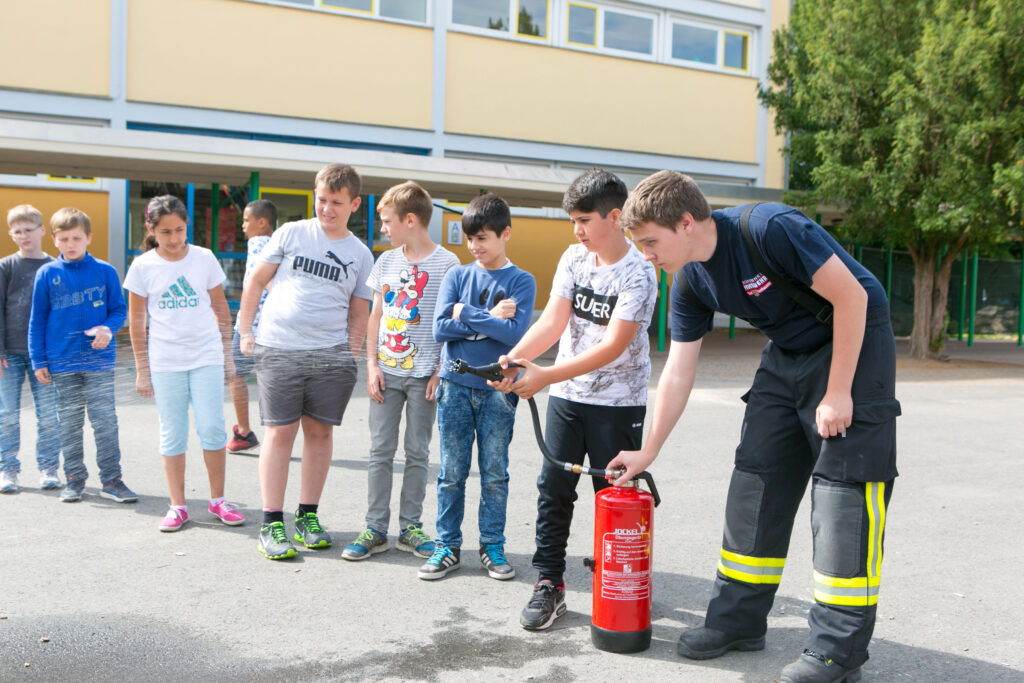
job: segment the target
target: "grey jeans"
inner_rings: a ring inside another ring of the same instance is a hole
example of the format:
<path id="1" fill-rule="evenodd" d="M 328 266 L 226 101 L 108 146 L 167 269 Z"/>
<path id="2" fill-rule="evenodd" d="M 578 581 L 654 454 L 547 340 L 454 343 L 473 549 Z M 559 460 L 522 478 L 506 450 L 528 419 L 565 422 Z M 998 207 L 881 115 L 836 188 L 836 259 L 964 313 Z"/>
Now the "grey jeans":
<path id="1" fill-rule="evenodd" d="M 405 430 L 404 439 L 405 461 L 399 511 L 400 529 L 404 530 L 410 525 L 419 525 L 427 482 L 429 447 L 436 415 L 436 404 L 424 398 L 429 378 L 406 378 L 385 373 L 384 403 L 370 401 L 369 422 L 371 437 L 371 447 L 368 468 L 368 508 L 366 524 L 384 535 L 388 532 L 394 460 L 398 445 L 399 427 L 404 406 L 405 410 Z"/>

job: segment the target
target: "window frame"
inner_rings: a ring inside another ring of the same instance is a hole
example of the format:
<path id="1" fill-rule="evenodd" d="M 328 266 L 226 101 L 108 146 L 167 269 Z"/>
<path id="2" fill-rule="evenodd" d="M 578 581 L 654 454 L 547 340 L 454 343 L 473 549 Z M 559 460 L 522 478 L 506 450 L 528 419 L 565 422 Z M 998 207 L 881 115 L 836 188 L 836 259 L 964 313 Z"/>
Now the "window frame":
<path id="1" fill-rule="evenodd" d="M 339 7 L 324 4 L 322 0 L 311 0 L 307 3 L 300 0 L 244 0 L 254 3 L 286 8 L 322 12 L 337 15 L 376 20 L 417 27 L 433 27 L 433 4 L 436 0 L 423 0 L 425 17 L 422 22 L 414 20 L 392 17 L 380 14 L 380 0 L 371 0 L 371 11 Z"/>
<path id="2" fill-rule="evenodd" d="M 555 44 L 560 47 L 585 51 L 597 54 L 658 62 L 661 48 L 659 25 L 662 13 L 640 9 L 609 2 L 578 2 L 574 0 L 567 0 L 558 3 L 564 11 L 560 11 L 560 20 L 563 25 L 560 35 L 560 40 Z M 605 46 L 606 15 L 608 11 L 618 14 L 645 19 L 651 21 L 651 49 L 649 53 L 638 52 Z M 590 45 L 569 41 L 569 12 L 571 5 L 596 10 L 595 23 L 595 45 Z"/>
<path id="3" fill-rule="evenodd" d="M 755 29 L 697 20 L 683 16 L 668 14 L 663 32 L 665 43 L 663 62 L 670 65 L 712 72 L 746 76 L 753 76 L 753 49 Z M 673 30 L 676 25 L 682 25 L 700 29 L 714 31 L 716 35 L 716 62 L 712 64 L 673 57 Z M 726 34 L 742 37 L 745 41 L 745 68 L 725 66 L 725 38 Z"/>
<path id="4" fill-rule="evenodd" d="M 564 22 L 564 44 L 567 46 L 582 48 L 589 50 L 600 50 L 600 18 L 601 14 L 600 10 L 600 6 L 570 0 L 565 3 L 566 8 Z M 572 6 L 593 10 L 594 12 L 594 43 L 590 44 L 578 43 L 569 39 L 570 24 L 569 13 Z"/>
<path id="5" fill-rule="evenodd" d="M 504 31 L 468 24 L 457 23 L 454 19 L 454 2 L 451 3 L 451 12 L 447 18 L 449 29 L 472 34 L 516 40 L 533 43 L 557 44 L 552 38 L 555 23 L 552 21 L 553 9 L 560 4 L 560 0 L 542 0 L 547 6 L 545 30 L 546 36 L 537 36 L 518 32 L 518 17 L 521 0 L 506 0 L 508 7 L 508 20 L 509 30 Z"/>

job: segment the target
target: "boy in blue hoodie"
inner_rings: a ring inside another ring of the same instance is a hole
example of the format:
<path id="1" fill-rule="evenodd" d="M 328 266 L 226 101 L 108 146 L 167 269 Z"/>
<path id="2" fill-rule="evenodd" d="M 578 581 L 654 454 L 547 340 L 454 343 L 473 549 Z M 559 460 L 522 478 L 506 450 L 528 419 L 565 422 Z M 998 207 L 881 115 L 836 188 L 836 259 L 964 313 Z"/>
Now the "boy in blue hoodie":
<path id="1" fill-rule="evenodd" d="M 508 492 L 508 454 L 518 397 L 489 388 L 483 379 L 453 372 L 453 360 L 461 359 L 474 366 L 493 363 L 519 341 L 528 328 L 534 308 L 536 289 L 534 277 L 511 263 L 504 252 L 511 235 L 509 206 L 499 197 L 490 193 L 472 199 L 462 217 L 462 228 L 475 262 L 448 270 L 440 286 L 433 326 L 434 339 L 443 343 L 440 366 L 440 386 L 436 395 L 440 438 L 441 466 L 437 487 L 438 499 L 437 536 L 434 553 L 417 574 L 423 580 L 439 579 L 459 567 L 466 482 L 472 460 L 473 443 L 476 436 L 481 488 L 479 509 L 480 561 L 492 579 L 507 580 L 516 576 L 504 553 L 504 533 Z"/>
<path id="2" fill-rule="evenodd" d="M 54 241 L 61 257 L 39 268 L 35 277 L 29 329 L 29 354 L 34 375 L 44 384 L 53 383 L 57 390 L 59 427 L 65 460 L 66 486 L 59 497 L 63 502 L 75 502 L 81 499 L 88 474 L 84 463 L 83 432 L 86 409 L 93 427 L 102 487 L 100 496 L 122 503 L 134 503 L 138 497 L 122 482 L 118 428 L 114 397 L 116 346 L 114 335 L 126 321 L 126 307 L 117 273 L 112 266 L 91 256 L 87 250 L 91 240 L 91 223 L 86 213 L 70 207 L 56 211 L 49 222 Z"/>

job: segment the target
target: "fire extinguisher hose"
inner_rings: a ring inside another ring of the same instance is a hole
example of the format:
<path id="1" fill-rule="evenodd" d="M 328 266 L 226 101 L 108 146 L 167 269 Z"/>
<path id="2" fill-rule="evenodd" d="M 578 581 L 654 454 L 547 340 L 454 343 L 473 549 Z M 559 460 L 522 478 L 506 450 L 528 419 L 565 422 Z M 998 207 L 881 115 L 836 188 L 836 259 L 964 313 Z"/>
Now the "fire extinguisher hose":
<path id="1" fill-rule="evenodd" d="M 621 477 L 625 470 L 619 469 L 601 469 L 560 461 L 551 454 L 546 445 L 544 438 L 538 409 L 535 400 L 531 396 L 528 400 L 531 413 L 535 436 L 539 447 L 545 459 L 556 468 L 569 472 L 603 478 L 616 478 Z M 459 374 L 471 374 L 486 380 L 498 382 L 504 378 L 503 369 L 499 363 L 480 366 L 472 366 L 460 359 L 453 361 L 453 371 Z M 655 507 L 660 503 L 660 498 L 652 476 L 647 472 L 641 472 L 632 479 L 646 481 L 655 500 Z M 517 364 L 510 363 L 508 367 L 522 367 Z"/>

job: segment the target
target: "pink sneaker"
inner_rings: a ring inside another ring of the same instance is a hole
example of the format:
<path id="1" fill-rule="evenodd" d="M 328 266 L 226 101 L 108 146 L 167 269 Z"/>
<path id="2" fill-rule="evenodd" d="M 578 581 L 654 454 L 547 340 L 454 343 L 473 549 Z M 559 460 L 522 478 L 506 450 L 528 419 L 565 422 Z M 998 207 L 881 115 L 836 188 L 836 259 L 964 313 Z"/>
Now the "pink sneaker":
<path id="1" fill-rule="evenodd" d="M 180 530 L 189 519 L 188 511 L 179 510 L 173 507 L 171 507 L 157 527 L 164 532 L 172 532 Z"/>
<path id="2" fill-rule="evenodd" d="M 208 508 L 210 513 L 216 517 L 226 525 L 235 526 L 243 524 L 245 520 L 244 516 L 237 509 L 238 506 L 225 500 L 215 505 L 211 503 Z"/>

